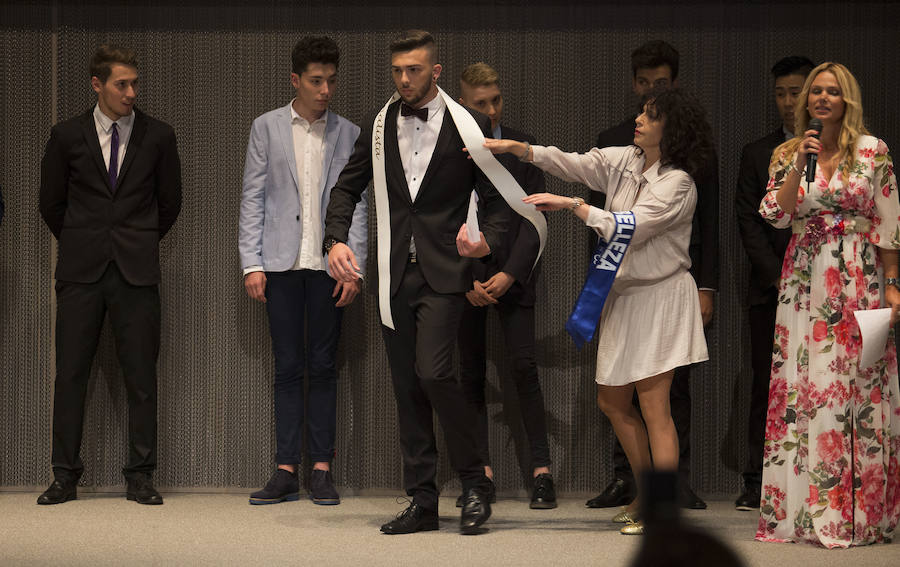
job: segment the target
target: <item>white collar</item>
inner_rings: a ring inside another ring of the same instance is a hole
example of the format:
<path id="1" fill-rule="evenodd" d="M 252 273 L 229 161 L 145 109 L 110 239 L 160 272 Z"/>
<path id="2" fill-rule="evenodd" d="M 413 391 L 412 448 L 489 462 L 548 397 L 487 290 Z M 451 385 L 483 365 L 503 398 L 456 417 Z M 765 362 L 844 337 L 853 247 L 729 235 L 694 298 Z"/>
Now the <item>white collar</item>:
<path id="1" fill-rule="evenodd" d="M 305 122 L 309 123 L 306 119 L 299 115 L 293 106 L 293 102 L 297 99 L 295 98 L 288 104 L 290 110 L 291 116 L 291 120 L 299 119 Z M 330 111 L 326 108 L 325 112 L 319 118 L 311 123 L 313 124 L 327 121 L 327 116 Z"/>
<path id="2" fill-rule="evenodd" d="M 122 117 L 118 120 L 114 121 L 100 110 L 99 103 L 95 105 L 93 114 L 95 121 L 101 128 L 104 132 L 109 133 L 114 122 L 118 124 L 120 128 L 125 127 L 130 127 L 135 117 L 134 109 L 129 115 Z"/>

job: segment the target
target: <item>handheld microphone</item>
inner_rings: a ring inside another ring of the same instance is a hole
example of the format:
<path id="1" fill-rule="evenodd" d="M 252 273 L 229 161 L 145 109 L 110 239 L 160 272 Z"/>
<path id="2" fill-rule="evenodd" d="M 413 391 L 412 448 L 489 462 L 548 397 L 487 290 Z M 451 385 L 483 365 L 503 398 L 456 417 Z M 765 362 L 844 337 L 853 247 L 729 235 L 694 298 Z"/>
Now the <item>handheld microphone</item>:
<path id="1" fill-rule="evenodd" d="M 809 153 L 807 156 L 806 179 L 807 183 L 814 182 L 817 162 L 817 153 Z M 822 128 L 822 122 L 817 118 L 812 118 L 809 122 L 807 128 L 815 131 L 814 137 L 819 140 Z"/>

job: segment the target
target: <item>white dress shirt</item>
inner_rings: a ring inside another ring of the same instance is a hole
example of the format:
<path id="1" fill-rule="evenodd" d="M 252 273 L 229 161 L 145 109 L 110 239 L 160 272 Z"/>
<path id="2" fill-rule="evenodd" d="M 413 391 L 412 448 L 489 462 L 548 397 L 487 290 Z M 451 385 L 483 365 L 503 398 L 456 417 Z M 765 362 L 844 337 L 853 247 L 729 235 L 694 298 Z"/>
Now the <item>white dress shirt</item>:
<path id="1" fill-rule="evenodd" d="M 94 109 L 94 121 L 104 161 L 108 172 L 110 157 L 113 120 L 102 112 L 97 104 Z M 119 138 L 119 144 L 117 160 L 118 174 L 121 170 L 129 139 L 133 128 L 134 118 L 134 110 L 130 115 L 123 117 L 116 121 Z"/>
<path id="2" fill-rule="evenodd" d="M 300 216 L 302 235 L 298 256 L 292 269 L 326 270 L 325 261 L 321 251 L 322 233 L 321 202 L 321 182 L 327 111 L 311 124 L 297 113 L 292 104 L 291 108 L 293 145 L 299 183 L 298 189 L 301 208 Z"/>
<path id="3" fill-rule="evenodd" d="M 404 172 L 412 202 L 415 200 L 433 154 L 443 121 L 446 105 L 442 97 L 438 95 L 422 107 L 428 109 L 428 118 L 425 122 L 414 116 L 403 116 L 399 111 L 397 117 L 397 130 L 399 151 Z M 410 239 L 410 252 L 415 253 L 414 238 Z"/>

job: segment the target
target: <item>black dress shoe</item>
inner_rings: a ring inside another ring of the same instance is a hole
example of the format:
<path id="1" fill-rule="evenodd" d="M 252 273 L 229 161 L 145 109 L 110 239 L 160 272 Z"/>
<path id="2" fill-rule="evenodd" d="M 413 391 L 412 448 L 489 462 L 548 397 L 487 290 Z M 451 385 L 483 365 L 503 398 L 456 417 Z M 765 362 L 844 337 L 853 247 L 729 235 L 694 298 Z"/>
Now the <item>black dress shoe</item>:
<path id="1" fill-rule="evenodd" d="M 612 481 L 604 490 L 601 494 L 592 499 L 588 500 L 585 505 L 589 508 L 603 508 L 623 506 L 629 504 L 635 499 L 636 493 L 634 483 L 618 478 Z"/>
<path id="2" fill-rule="evenodd" d="M 336 505 L 340 504 L 340 497 L 334 486 L 333 478 L 330 470 L 328 471 L 313 469 L 310 479 L 310 498 L 315 504 L 322 505 Z"/>
<path id="3" fill-rule="evenodd" d="M 553 509 L 557 507 L 556 495 L 552 476 L 548 473 L 542 473 L 534 478 L 534 483 L 530 506 L 531 509 Z"/>
<path id="4" fill-rule="evenodd" d="M 679 498 L 679 504 L 682 508 L 691 509 L 707 509 L 707 504 L 699 496 L 694 493 L 690 486 L 686 483 L 681 483 Z"/>
<path id="5" fill-rule="evenodd" d="M 299 481 L 297 473 L 278 468 L 264 487 L 260 490 L 251 493 L 249 500 L 250 505 L 261 505 L 274 504 L 286 501 L 295 501 L 299 500 Z"/>
<path id="6" fill-rule="evenodd" d="M 153 487 L 151 478 L 149 474 L 139 473 L 127 477 L 127 487 L 126 498 L 130 501 L 135 501 L 140 504 L 151 505 L 159 505 L 163 504 L 163 499 L 159 492 Z"/>
<path id="7" fill-rule="evenodd" d="M 480 533 L 483 531 L 480 527 L 491 515 L 491 509 L 489 498 L 482 494 L 477 489 L 468 489 L 465 494 L 462 509 L 460 523 L 460 533 L 466 535 L 472 535 Z"/>
<path id="8" fill-rule="evenodd" d="M 47 490 L 38 497 L 37 502 L 38 505 L 49 505 L 58 504 L 77 499 L 77 481 L 73 481 L 56 478 Z"/>
<path id="9" fill-rule="evenodd" d="M 411 503 L 404 511 L 397 515 L 395 519 L 381 526 L 381 532 L 391 535 L 406 534 L 424 531 L 431 531 L 439 529 L 439 518 L 436 510 L 428 510 L 423 508 L 415 503 Z"/>
<path id="10" fill-rule="evenodd" d="M 496 503 L 496 493 L 495 486 L 492 480 L 488 477 L 490 483 L 490 487 L 488 491 L 488 501 L 492 504 Z M 465 496 L 465 492 L 462 492 L 456 500 L 456 508 L 462 508 L 464 502 Z"/>
<path id="11" fill-rule="evenodd" d="M 758 510 L 760 506 L 761 496 L 761 491 L 760 487 L 745 486 L 744 490 L 735 502 L 735 506 L 736 510 L 745 511 L 751 511 Z"/>

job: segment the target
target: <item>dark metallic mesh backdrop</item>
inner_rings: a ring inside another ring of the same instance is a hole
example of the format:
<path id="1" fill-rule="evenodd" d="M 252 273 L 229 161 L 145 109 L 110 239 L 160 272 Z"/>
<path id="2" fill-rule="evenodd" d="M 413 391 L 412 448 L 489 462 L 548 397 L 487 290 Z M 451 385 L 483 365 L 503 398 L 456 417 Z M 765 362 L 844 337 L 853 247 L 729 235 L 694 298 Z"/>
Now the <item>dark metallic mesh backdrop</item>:
<path id="1" fill-rule="evenodd" d="M 357 122 L 385 101 L 391 91 L 387 43 L 398 30 L 418 26 L 436 33 L 444 70 L 439 84 L 457 96 L 459 74 L 466 65 L 482 59 L 500 72 L 505 100 L 504 122 L 534 134 L 540 142 L 586 151 L 600 130 L 619 122 L 631 105 L 629 51 L 644 41 L 662 37 L 682 52 L 680 83 L 705 101 L 716 134 L 721 162 L 721 278 L 716 317 L 708 335 L 712 360 L 693 371 L 693 486 L 704 493 L 735 493 L 746 452 L 744 436 L 750 375 L 743 299 L 748 268 L 733 218 L 733 191 L 741 146 L 769 132 L 777 123 L 768 70 L 778 57 L 797 53 L 846 63 L 862 83 L 868 126 L 889 143 L 900 143 L 900 123 L 895 100 L 899 7 L 888 2 L 794 3 L 760 2 L 738 7 L 718 2 L 639 2 L 623 7 L 608 2 L 534 5 L 519 1 L 401 4 L 397 2 L 270 2 L 250 8 L 238 2 L 44 2 L 0 5 L 0 181 L 8 207 L 0 241 L 0 487 L 40 486 L 49 480 L 50 424 L 54 370 L 53 240 L 38 215 L 39 160 L 52 123 L 86 110 L 95 101 L 87 76 L 87 60 L 97 44 L 110 41 L 131 45 L 139 52 L 142 87 L 139 107 L 176 127 L 183 166 L 185 204 L 179 221 L 163 243 L 163 335 L 159 371 L 160 465 L 155 479 L 163 487 L 254 487 L 263 484 L 271 469 L 273 451 L 272 362 L 264 309 L 247 298 L 241 284 L 236 238 L 244 152 L 252 118 L 290 101 L 290 50 L 299 35 L 326 32 L 343 48 L 339 90 L 331 109 Z M 586 230 L 565 213 L 552 214 L 538 305 L 538 358 L 548 414 L 554 474 L 561 492 L 594 493 L 611 478 L 612 430 L 594 404 L 594 347 L 577 353 L 562 327 L 586 273 Z M 395 410 L 371 283 L 368 291 L 345 314 L 339 364 L 340 386 L 336 480 L 344 489 L 396 489 L 401 486 Z M 126 453 L 126 403 L 112 338 L 105 334 L 96 361 L 82 452 L 87 467 L 83 483 L 98 486 L 120 485 Z M 525 489 L 527 451 L 512 388 L 501 389 L 508 371 L 496 317 L 490 317 L 489 357 L 491 448 L 500 492 L 514 493 Z M 446 490 L 458 487 L 445 460 L 440 473 Z M 550 180 L 551 191 L 578 194 L 584 189 Z"/>

